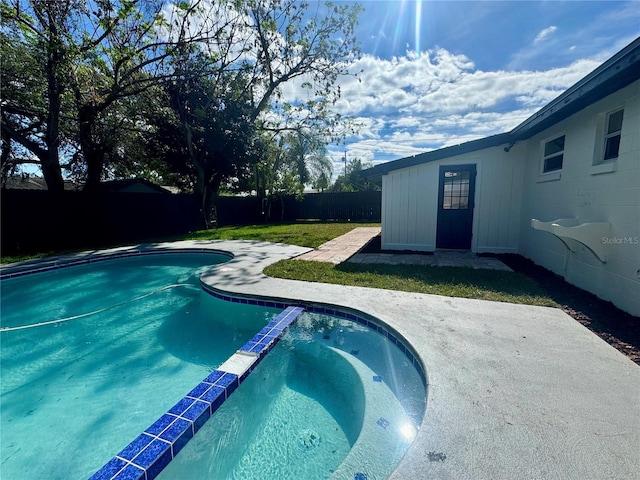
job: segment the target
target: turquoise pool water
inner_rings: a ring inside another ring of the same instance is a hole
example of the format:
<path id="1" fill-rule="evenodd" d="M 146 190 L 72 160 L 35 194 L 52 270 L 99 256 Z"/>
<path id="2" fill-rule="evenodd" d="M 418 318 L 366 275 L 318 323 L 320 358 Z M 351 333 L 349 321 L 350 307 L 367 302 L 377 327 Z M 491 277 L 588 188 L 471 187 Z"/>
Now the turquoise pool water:
<path id="1" fill-rule="evenodd" d="M 228 260 L 224 255 L 183 254 L 143 255 L 3 280 L 0 331 L 1 392 L 0 469 L 3 478 L 83 479 L 97 472 L 95 478 L 110 478 L 101 467 L 126 451 L 164 418 L 168 408 L 186 399 L 212 370 L 225 369 L 231 355 L 256 341 L 254 336 L 285 308 L 225 301 L 202 290 L 198 277 L 213 264 Z M 360 317 L 310 305 L 286 331 L 282 338 L 232 394 L 167 466 L 162 460 L 146 474 L 166 479 L 231 478 L 380 479 L 388 476 L 413 440 L 423 416 L 426 396 L 424 376 L 415 358 L 393 334 Z"/>
<path id="2" fill-rule="evenodd" d="M 165 480 L 178 479 L 306 479 L 310 480 L 335 479 L 384 479 L 391 473 L 412 442 L 423 417 L 426 394 L 424 383 L 413 365 L 402 352 L 383 335 L 355 322 L 324 314 L 303 313 L 273 350 L 157 478 Z"/>
<path id="3" fill-rule="evenodd" d="M 167 254 L 106 261 L 1 281 L 1 306 L 0 357 L 0 471 L 3 479 L 86 479 L 223 361 L 277 314 L 279 310 L 225 302 L 203 292 L 199 284 L 199 274 L 213 265 L 227 260 L 225 256 L 206 254 Z M 19 330 L 5 329 L 40 324 L 45 325 Z M 57 323 L 46 323 L 57 319 L 64 320 Z M 81 315 L 102 310 L 97 314 Z"/>

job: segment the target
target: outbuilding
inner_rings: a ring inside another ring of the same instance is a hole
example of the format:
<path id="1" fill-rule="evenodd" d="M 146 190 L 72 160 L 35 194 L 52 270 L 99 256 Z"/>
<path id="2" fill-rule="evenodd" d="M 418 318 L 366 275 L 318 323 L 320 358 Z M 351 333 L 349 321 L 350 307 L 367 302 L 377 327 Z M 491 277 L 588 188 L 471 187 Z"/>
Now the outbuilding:
<path id="1" fill-rule="evenodd" d="M 640 37 L 525 121 L 509 132 L 385 163 L 364 171 L 368 176 L 382 182 L 382 248 L 388 250 L 433 251 L 437 249 L 461 249 L 479 253 L 517 253 L 562 276 L 570 283 L 593 293 L 634 315 L 640 315 Z"/>

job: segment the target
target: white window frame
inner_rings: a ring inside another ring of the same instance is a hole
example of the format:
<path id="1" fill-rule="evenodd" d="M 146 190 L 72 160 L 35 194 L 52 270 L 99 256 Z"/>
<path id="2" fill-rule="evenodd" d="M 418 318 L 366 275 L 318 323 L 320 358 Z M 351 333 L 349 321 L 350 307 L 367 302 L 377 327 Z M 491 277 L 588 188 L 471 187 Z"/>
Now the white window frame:
<path id="1" fill-rule="evenodd" d="M 622 127 L 624 120 L 624 107 L 620 107 L 611 111 L 606 114 L 603 129 L 602 152 L 600 156 L 600 163 L 609 162 L 614 162 L 618 159 L 621 139 Z M 605 158 L 607 151 L 607 144 L 609 139 L 619 136 L 620 140 L 618 142 L 618 151 L 616 155 L 609 158 Z M 612 115 L 617 114 L 615 113 L 622 112 L 623 116 L 620 126 L 620 130 L 615 131 L 610 133 L 607 133 L 609 129 L 609 123 Z"/>
<path id="2" fill-rule="evenodd" d="M 566 149 L 566 133 L 560 133 L 551 137 L 547 137 L 545 140 L 541 141 L 541 148 L 542 154 L 540 166 L 540 174 L 543 175 L 557 174 L 557 173 L 561 172 L 564 166 L 564 157 Z M 561 138 L 564 137 L 563 142 L 563 150 L 555 152 L 545 155 L 546 148 L 548 144 Z M 545 170 L 545 164 L 547 160 L 562 155 L 562 164 L 559 168 L 551 170 Z"/>

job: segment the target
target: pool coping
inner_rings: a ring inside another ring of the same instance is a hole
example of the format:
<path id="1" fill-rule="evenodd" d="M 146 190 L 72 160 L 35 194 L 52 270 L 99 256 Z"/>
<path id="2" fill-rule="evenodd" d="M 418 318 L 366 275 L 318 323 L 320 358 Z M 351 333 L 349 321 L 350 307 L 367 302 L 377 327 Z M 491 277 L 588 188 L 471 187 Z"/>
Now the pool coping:
<path id="1" fill-rule="evenodd" d="M 558 478 L 569 479 L 600 478 L 605 471 L 613 478 L 634 478 L 640 469 L 640 458 L 635 454 L 640 448 L 640 367 L 585 328 L 559 309 L 357 287 L 270 278 L 261 273 L 267 265 L 310 251 L 301 247 L 250 241 L 190 241 L 167 244 L 171 248 L 209 248 L 231 252 L 235 258 L 204 276 L 203 281 L 230 295 L 253 295 L 315 305 L 330 305 L 375 318 L 400 334 L 409 344 L 428 371 L 429 388 L 426 411 L 416 438 L 388 480 L 423 478 L 457 479 L 530 478 Z"/>
<path id="2" fill-rule="evenodd" d="M 370 317 L 333 306 L 313 303 L 292 302 L 275 298 L 241 294 L 230 295 L 200 279 L 201 286 L 204 292 L 224 301 L 279 309 L 283 311 L 257 333 L 219 367 L 213 371 L 171 408 L 92 475 L 89 480 L 154 480 L 218 409 L 255 369 L 279 341 L 284 333 L 302 312 L 317 313 L 355 322 L 371 329 L 385 338 L 398 348 L 416 370 L 427 392 L 427 380 L 424 368 L 417 354 L 398 332 Z M 69 255 L 4 266 L 0 272 L 0 280 L 18 278 L 29 275 L 112 260 L 154 255 L 177 254 L 218 254 L 233 259 L 234 255 L 228 252 L 207 248 L 167 248 L 160 245 L 149 248 L 139 248 L 114 251 L 102 251 L 98 256 L 91 254 Z M 224 270 L 225 262 L 214 266 L 201 276 L 214 274 L 217 269 Z"/>

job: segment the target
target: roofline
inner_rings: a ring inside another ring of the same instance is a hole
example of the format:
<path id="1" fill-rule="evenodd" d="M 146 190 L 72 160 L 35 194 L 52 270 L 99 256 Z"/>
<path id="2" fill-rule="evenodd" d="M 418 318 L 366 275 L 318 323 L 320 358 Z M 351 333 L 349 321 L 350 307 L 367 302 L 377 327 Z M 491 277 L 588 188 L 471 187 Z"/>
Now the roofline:
<path id="1" fill-rule="evenodd" d="M 475 151 L 507 144 L 511 142 L 511 136 L 507 133 L 500 134 L 475 140 L 452 146 L 447 147 L 392 161 L 373 167 L 364 171 L 369 178 L 379 177 L 391 171 L 410 167 L 424 163 L 430 162 Z"/>
<path id="2" fill-rule="evenodd" d="M 625 87 L 634 81 L 640 79 L 640 36 L 632 42 L 564 92 L 526 120 L 510 131 L 514 142 L 528 138 L 571 116 L 589 105 Z"/>
<path id="3" fill-rule="evenodd" d="M 363 171 L 367 177 L 376 181 L 382 176 L 392 171 L 500 145 L 507 144 L 508 148 L 519 141 L 527 139 L 563 120 L 601 99 L 627 86 L 640 78 L 640 36 L 545 106 L 509 132 L 488 137 L 384 163 Z"/>

